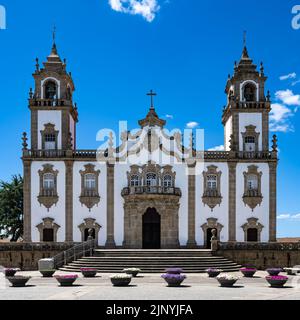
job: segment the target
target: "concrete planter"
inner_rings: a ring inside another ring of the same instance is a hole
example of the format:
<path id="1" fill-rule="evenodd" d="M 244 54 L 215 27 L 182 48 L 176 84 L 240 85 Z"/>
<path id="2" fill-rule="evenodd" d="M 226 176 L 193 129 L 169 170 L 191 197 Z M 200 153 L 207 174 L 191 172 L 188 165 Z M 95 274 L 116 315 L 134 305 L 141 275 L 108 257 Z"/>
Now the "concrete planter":
<path id="1" fill-rule="evenodd" d="M 82 268 L 81 271 L 82 275 L 86 278 L 94 278 L 97 274 L 98 270 L 97 272 L 97 269 L 89 268 L 91 269 L 87 268 Z"/>
<path id="2" fill-rule="evenodd" d="M 218 279 L 219 284 L 220 282 L 221 287 L 232 287 L 236 284 L 237 280 L 232 280 Z"/>
<path id="3" fill-rule="evenodd" d="M 129 278 L 111 278 L 111 283 L 112 281 L 113 286 L 118 287 L 123 287 L 128 286 L 131 282 L 131 277 L 127 277 Z"/>
<path id="4" fill-rule="evenodd" d="M 15 276 L 11 277 L 7 277 L 8 281 L 12 284 L 12 287 L 25 287 L 27 283 L 31 278 L 32 277 Z"/>
<path id="5" fill-rule="evenodd" d="M 41 273 L 44 278 L 49 278 L 53 277 L 53 276 L 56 271 L 57 270 L 40 270 L 39 272 Z"/>
<path id="6" fill-rule="evenodd" d="M 133 269 L 124 269 L 123 272 L 124 272 L 128 275 L 131 275 L 133 277 L 137 277 L 137 276 L 141 271 L 140 269 L 136 269 L 132 268 Z"/>
<path id="7" fill-rule="evenodd" d="M 282 269 L 278 268 L 271 268 L 266 270 L 270 276 L 278 276 L 282 271 Z"/>
<path id="8" fill-rule="evenodd" d="M 215 278 L 220 275 L 222 271 L 218 271 L 214 270 L 216 271 L 211 270 L 207 270 L 207 275 L 208 273 L 209 278 Z"/>
<path id="9" fill-rule="evenodd" d="M 253 277 L 257 271 L 256 269 L 242 269 L 240 270 L 241 272 L 244 276 L 244 277 L 249 278 L 253 278 Z"/>
<path id="10" fill-rule="evenodd" d="M 60 286 L 64 287 L 68 287 L 73 285 L 76 280 L 77 280 L 78 276 L 77 275 L 75 276 L 55 276 L 56 279 L 60 285 Z"/>
<path id="11" fill-rule="evenodd" d="M 269 276 L 271 277 L 266 277 L 267 282 L 269 283 L 272 288 L 283 288 L 284 286 L 288 281 L 288 277 L 273 277 Z"/>

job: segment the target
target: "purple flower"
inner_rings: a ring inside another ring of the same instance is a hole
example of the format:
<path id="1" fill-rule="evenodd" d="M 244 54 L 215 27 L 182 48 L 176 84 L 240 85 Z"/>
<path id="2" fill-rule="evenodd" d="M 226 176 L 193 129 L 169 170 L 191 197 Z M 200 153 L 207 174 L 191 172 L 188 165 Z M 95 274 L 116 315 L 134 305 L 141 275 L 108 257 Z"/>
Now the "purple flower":
<path id="1" fill-rule="evenodd" d="M 255 268 L 243 268 L 239 270 L 242 272 L 253 272 L 258 270 Z"/>
<path id="2" fill-rule="evenodd" d="M 289 278 L 285 276 L 267 276 L 266 279 L 268 280 L 277 281 L 275 280 L 282 281 L 287 281 Z"/>
<path id="3" fill-rule="evenodd" d="M 96 272 L 99 271 L 95 268 L 81 268 L 80 270 L 83 272 Z"/>
<path id="4" fill-rule="evenodd" d="M 165 271 L 167 274 L 175 274 L 179 275 L 179 274 L 183 273 L 183 269 L 179 268 L 170 268 Z"/>
<path id="5" fill-rule="evenodd" d="M 269 268 L 265 271 L 270 272 L 268 271 L 273 272 L 282 272 L 283 271 L 282 268 Z"/>
<path id="6" fill-rule="evenodd" d="M 163 279 L 174 280 L 182 281 L 187 278 L 186 277 L 185 275 L 177 274 L 164 274 L 161 276 Z"/>

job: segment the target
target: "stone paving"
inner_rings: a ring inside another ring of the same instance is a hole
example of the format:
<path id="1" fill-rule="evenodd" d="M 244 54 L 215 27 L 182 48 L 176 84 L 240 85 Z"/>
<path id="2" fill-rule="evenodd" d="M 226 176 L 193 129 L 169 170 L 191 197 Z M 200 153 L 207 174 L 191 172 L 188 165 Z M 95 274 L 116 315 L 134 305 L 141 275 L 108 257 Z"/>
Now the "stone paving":
<path id="1" fill-rule="evenodd" d="M 221 288 L 216 279 L 209 279 L 206 274 L 189 274 L 182 288 L 172 288 L 166 287 L 164 280 L 160 278 L 160 274 L 143 274 L 137 278 L 133 278 L 131 286 L 122 288 L 112 286 L 109 278 L 110 274 L 99 274 L 97 278 L 89 279 L 85 279 L 80 275 L 73 287 L 65 288 L 59 287 L 55 278 L 51 279 L 42 278 L 39 272 L 20 272 L 19 275 L 28 275 L 32 277 L 26 288 L 12 288 L 6 279 L 0 277 L 0 300 L 181 300 L 179 301 L 188 300 L 300 300 L 300 276 L 291 276 L 289 281 L 285 288 L 281 289 L 270 288 L 264 277 L 268 274 L 264 272 L 258 272 L 255 278 L 251 279 L 243 278 L 240 273 L 230 273 L 241 277 L 234 288 Z M 57 272 L 57 274 L 65 274 L 62 272 Z"/>

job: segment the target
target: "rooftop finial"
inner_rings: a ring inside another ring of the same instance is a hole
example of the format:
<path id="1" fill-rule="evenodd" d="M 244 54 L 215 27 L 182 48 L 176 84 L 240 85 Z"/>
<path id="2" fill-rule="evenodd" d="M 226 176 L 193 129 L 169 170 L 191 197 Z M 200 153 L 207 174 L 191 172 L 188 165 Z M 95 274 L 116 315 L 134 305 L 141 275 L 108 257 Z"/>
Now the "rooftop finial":
<path id="1" fill-rule="evenodd" d="M 152 90 L 151 89 L 149 93 L 146 93 L 148 94 L 146 95 L 151 97 L 151 109 L 154 109 L 153 97 L 158 95 Z"/>
<path id="2" fill-rule="evenodd" d="M 57 51 L 56 42 L 56 26 L 54 25 L 52 34 L 52 38 L 53 42 L 51 54 L 54 55 L 58 55 Z"/>
<path id="3" fill-rule="evenodd" d="M 53 30 L 52 37 L 53 35 L 53 45 L 57 44 L 56 43 L 56 25 L 54 25 Z"/>
<path id="4" fill-rule="evenodd" d="M 244 31 L 243 38 L 243 46 L 246 47 L 247 37 L 247 31 Z"/>

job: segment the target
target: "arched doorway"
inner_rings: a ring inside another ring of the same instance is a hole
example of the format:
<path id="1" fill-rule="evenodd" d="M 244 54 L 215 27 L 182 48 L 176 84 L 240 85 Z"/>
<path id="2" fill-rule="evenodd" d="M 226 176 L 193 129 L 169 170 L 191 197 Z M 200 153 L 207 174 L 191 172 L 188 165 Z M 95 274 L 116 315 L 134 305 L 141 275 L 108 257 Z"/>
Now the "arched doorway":
<path id="1" fill-rule="evenodd" d="M 160 249 L 161 247 L 161 218 L 159 214 L 156 210 L 155 208 L 149 208 L 146 212 L 143 217 L 143 249 Z"/>
<path id="2" fill-rule="evenodd" d="M 47 228 L 43 229 L 43 242 L 54 242 L 54 230 L 51 228 Z"/>
<path id="3" fill-rule="evenodd" d="M 247 231 L 247 242 L 258 242 L 258 230 L 255 228 L 249 228 Z"/>

